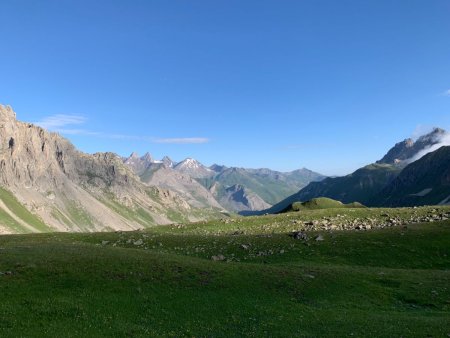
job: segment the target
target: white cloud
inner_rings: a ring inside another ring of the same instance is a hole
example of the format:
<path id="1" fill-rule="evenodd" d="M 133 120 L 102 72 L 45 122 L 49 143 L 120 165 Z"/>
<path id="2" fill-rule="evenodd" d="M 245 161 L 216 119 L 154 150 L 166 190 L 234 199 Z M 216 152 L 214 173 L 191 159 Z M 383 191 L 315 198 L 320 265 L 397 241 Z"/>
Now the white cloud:
<path id="1" fill-rule="evenodd" d="M 447 90 L 442 93 L 443 96 L 449 96 L 450 98 L 450 89 Z"/>
<path id="2" fill-rule="evenodd" d="M 202 137 L 178 138 L 153 138 L 146 136 L 107 133 L 88 130 L 83 128 L 72 128 L 75 126 L 82 126 L 88 121 L 83 115 L 74 115 L 58 114 L 45 117 L 40 121 L 34 122 L 34 124 L 51 131 L 67 135 L 80 135 L 93 136 L 101 138 L 131 140 L 144 141 L 163 144 L 199 144 L 208 143 L 210 139 Z"/>
<path id="3" fill-rule="evenodd" d="M 59 131 L 61 129 L 66 126 L 75 125 L 81 125 L 85 123 L 87 119 L 83 116 L 79 115 L 72 115 L 58 114 L 43 118 L 41 121 L 33 122 L 37 125 L 43 128 L 55 131 Z"/>
<path id="4" fill-rule="evenodd" d="M 427 154 L 436 150 L 443 146 L 450 146 L 450 133 L 446 132 L 445 132 L 436 139 L 437 143 L 420 151 L 415 155 L 411 158 L 407 160 L 407 164 L 415 161 L 421 158 Z"/>
<path id="5" fill-rule="evenodd" d="M 433 131 L 434 126 L 430 125 L 418 124 L 420 125 L 417 125 L 411 136 L 411 138 L 415 141 L 420 137 L 429 133 Z"/>
<path id="6" fill-rule="evenodd" d="M 208 138 L 200 137 L 193 137 L 191 138 L 163 138 L 155 139 L 154 142 L 156 143 L 175 144 L 197 144 L 208 143 L 210 140 Z"/>

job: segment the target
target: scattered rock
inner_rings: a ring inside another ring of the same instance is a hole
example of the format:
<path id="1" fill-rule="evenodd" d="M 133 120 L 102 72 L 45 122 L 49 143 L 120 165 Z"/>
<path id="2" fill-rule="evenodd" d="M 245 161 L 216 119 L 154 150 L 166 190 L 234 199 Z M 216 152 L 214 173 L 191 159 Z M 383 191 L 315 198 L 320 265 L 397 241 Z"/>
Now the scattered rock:
<path id="1" fill-rule="evenodd" d="M 101 242 L 102 245 L 106 245 L 109 244 L 109 241 L 105 241 L 105 240 Z"/>
<path id="2" fill-rule="evenodd" d="M 315 237 L 315 240 L 318 241 L 324 241 L 324 237 L 321 235 L 319 235 Z"/>
<path id="3" fill-rule="evenodd" d="M 306 233 L 302 230 L 303 231 L 294 231 L 290 236 L 297 240 L 306 240 L 304 241 L 308 240 L 308 237 Z"/>
<path id="4" fill-rule="evenodd" d="M 249 245 L 242 244 L 241 247 L 242 249 L 247 250 L 249 249 Z"/>
<path id="5" fill-rule="evenodd" d="M 142 239 L 139 239 L 133 243 L 134 245 L 139 246 L 143 244 L 143 243 Z"/>
<path id="6" fill-rule="evenodd" d="M 212 257 L 210 258 L 214 261 L 221 261 L 225 260 L 225 256 L 221 254 L 217 255 L 210 256 Z"/>

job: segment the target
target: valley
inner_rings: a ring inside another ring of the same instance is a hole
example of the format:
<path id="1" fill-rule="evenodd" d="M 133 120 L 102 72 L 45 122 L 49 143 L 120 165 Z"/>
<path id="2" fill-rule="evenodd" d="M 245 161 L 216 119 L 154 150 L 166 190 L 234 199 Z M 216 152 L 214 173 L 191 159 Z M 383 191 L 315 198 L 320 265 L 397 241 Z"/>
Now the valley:
<path id="1" fill-rule="evenodd" d="M 417 1 L 399 0 L 243 1 L 5 0 L 1 1 L 0 106 L 0 338 L 130 337 L 137 338 L 297 338 L 450 338 L 450 0 Z"/>
<path id="2" fill-rule="evenodd" d="M 182 337 L 287 336 L 423 336 L 438 337 L 450 334 L 448 315 L 450 311 L 450 213 L 449 146 L 436 147 L 445 131 L 437 129 L 415 141 L 406 140 L 395 145 L 381 160 L 341 177 L 326 177 L 305 168 L 288 172 L 212 165 L 208 167 L 190 157 L 178 163 L 167 157 L 156 161 L 150 154 L 122 157 L 112 152 L 88 154 L 78 151 L 67 139 L 32 124 L 18 121 L 12 108 L 0 105 L 0 288 L 3 296 L 0 308 L 0 333 L 1 337 L 33 336 L 38 332 L 45 336 L 170 336 Z"/>

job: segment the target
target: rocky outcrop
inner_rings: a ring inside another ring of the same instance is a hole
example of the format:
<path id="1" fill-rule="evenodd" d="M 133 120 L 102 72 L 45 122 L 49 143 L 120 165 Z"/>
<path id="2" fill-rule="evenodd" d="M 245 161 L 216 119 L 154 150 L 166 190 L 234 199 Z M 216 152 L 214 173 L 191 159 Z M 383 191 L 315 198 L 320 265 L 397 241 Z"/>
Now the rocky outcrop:
<path id="1" fill-rule="evenodd" d="M 56 133 L 52 133 L 32 124 L 18 121 L 12 107 L 0 105 L 0 185 L 14 195 L 26 208 L 39 217 L 54 230 L 63 231 L 98 231 L 116 229 L 136 229 L 155 224 L 171 223 L 172 209 L 187 215 L 191 212 L 191 206 L 177 194 L 165 189 L 145 186 L 129 167 L 125 166 L 120 157 L 112 153 L 98 153 L 91 155 L 80 152 L 66 139 Z"/>
<path id="2" fill-rule="evenodd" d="M 421 151 L 430 147 L 440 142 L 442 136 L 446 134 L 446 130 L 439 128 L 434 128 L 431 132 L 420 137 L 415 141 L 410 138 L 398 143 L 392 148 L 386 154 L 381 160 L 377 161 L 377 163 L 391 164 L 399 164 L 412 158 Z"/>

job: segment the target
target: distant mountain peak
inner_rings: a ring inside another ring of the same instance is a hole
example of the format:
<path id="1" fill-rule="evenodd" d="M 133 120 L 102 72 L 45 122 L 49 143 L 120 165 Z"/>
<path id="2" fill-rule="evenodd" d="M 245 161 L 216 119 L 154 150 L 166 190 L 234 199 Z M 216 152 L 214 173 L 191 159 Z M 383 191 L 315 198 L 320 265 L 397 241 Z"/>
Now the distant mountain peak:
<path id="1" fill-rule="evenodd" d="M 202 178 L 209 177 L 214 175 L 214 171 L 208 168 L 201 163 L 195 159 L 188 157 L 174 166 L 174 169 L 185 174 L 187 174 L 194 178 Z"/>
<path id="2" fill-rule="evenodd" d="M 426 134 L 421 136 L 415 141 L 413 139 L 409 138 L 395 144 L 395 146 L 391 148 L 381 160 L 377 161 L 377 163 L 392 164 L 396 164 L 401 163 L 412 158 L 420 152 L 434 145 L 439 143 L 442 137 L 448 133 L 442 128 L 435 127 L 432 131 Z"/>
<path id="3" fill-rule="evenodd" d="M 228 168 L 224 165 L 222 165 L 214 164 L 209 167 L 209 168 L 214 171 L 219 173 L 220 172 L 221 172 Z"/>
<path id="4" fill-rule="evenodd" d="M 132 152 L 123 162 L 128 165 L 136 165 L 140 160 L 138 153 L 134 152 Z"/>
<path id="5" fill-rule="evenodd" d="M 141 157 L 142 160 L 148 163 L 152 163 L 154 160 L 150 153 L 148 152 L 147 152 L 144 154 L 145 155 Z"/>
<path id="6" fill-rule="evenodd" d="M 192 167 L 190 168 L 197 167 L 201 166 L 200 162 L 192 158 L 189 157 L 184 160 L 180 162 L 180 165 L 185 166 Z"/>
<path id="7" fill-rule="evenodd" d="M 162 162 L 165 166 L 169 168 L 173 168 L 174 164 L 173 160 L 169 157 L 168 156 L 164 156 L 162 160 Z"/>

